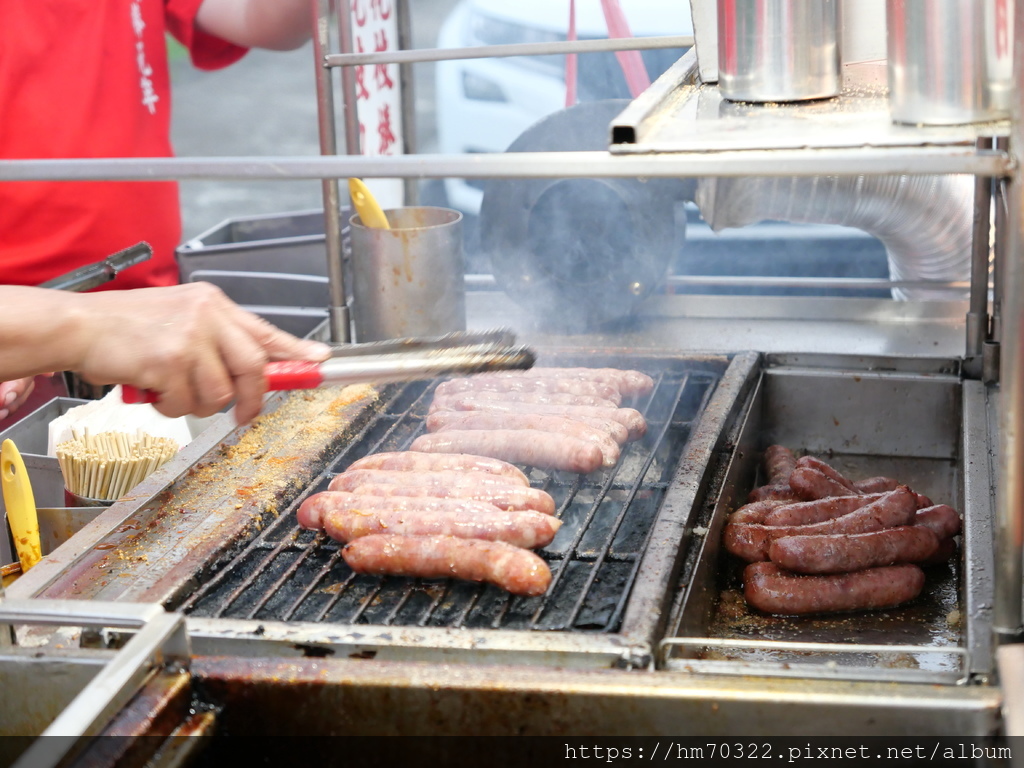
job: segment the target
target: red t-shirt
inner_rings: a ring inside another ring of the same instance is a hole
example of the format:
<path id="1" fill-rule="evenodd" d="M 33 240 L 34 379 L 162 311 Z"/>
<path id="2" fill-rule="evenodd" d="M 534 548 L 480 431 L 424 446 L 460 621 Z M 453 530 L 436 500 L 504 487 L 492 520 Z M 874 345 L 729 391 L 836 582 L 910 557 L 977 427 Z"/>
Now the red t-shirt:
<path id="1" fill-rule="evenodd" d="M 165 33 L 169 32 L 189 49 L 195 66 L 213 70 L 238 60 L 246 50 L 195 29 L 194 20 L 200 0 L 0 0 L 0 158 L 170 157 L 170 89 Z M 178 283 L 173 253 L 181 238 L 178 187 L 175 182 L 0 182 L 0 284 L 36 285 L 144 240 L 154 248 L 153 259 L 126 270 L 105 288 L 126 288 Z"/>

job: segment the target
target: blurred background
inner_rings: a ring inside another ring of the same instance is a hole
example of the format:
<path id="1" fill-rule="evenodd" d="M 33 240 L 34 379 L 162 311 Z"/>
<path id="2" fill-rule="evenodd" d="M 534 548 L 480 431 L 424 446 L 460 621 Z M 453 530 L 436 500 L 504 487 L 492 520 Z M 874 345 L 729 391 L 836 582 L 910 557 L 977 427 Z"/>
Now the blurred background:
<path id="1" fill-rule="evenodd" d="M 173 98 L 172 139 L 178 156 L 228 156 L 319 155 L 314 57 L 311 43 L 291 52 L 250 51 L 240 62 L 216 72 L 203 72 L 194 68 L 179 45 L 172 48 L 171 63 Z M 183 239 L 192 238 L 229 217 L 281 212 L 323 207 L 320 181 L 227 182 L 211 181 L 188 181 L 181 183 Z M 416 120 L 421 153 L 437 150 L 434 108 L 434 64 L 424 64 L 415 66 Z M 459 0 L 418 0 L 414 3 L 413 48 L 435 47 L 441 24 Z"/>

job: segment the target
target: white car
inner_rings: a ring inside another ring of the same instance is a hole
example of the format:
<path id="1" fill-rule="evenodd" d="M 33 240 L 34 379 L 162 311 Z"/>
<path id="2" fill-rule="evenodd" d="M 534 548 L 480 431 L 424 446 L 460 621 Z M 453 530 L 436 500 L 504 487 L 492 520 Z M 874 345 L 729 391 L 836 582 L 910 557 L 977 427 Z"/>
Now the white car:
<path id="1" fill-rule="evenodd" d="M 436 94 L 439 152 L 449 154 L 504 151 L 520 134 L 543 117 L 566 107 L 565 55 L 538 56 L 443 61 L 436 66 Z M 438 48 L 562 41 L 567 39 L 569 4 L 547 0 L 461 0 L 445 21 L 438 36 Z M 633 36 L 693 35 L 687 0 L 621 0 Z M 593 53 L 578 56 L 578 101 L 631 97 L 614 53 Z M 576 0 L 577 39 L 599 39 L 608 37 L 600 0 Z M 467 213 L 477 213 L 482 199 L 483 180 L 449 179 L 445 181 L 448 204 Z M 642 51 L 648 74 L 652 81 L 679 58 L 685 49 Z"/>

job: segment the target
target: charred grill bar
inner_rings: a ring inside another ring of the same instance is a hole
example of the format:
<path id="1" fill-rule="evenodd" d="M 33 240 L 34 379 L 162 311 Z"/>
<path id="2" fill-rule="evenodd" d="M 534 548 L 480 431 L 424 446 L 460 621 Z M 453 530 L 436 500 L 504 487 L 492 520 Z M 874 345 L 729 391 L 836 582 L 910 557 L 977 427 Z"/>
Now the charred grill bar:
<path id="1" fill-rule="evenodd" d="M 554 496 L 563 526 L 555 542 L 541 552 L 553 568 L 553 583 L 545 597 L 520 599 L 493 587 L 473 584 L 359 576 L 351 572 L 340 558 L 340 545 L 324 536 L 298 528 L 294 512 L 308 493 L 325 489 L 331 477 L 364 455 L 406 448 L 423 430 L 423 421 L 433 395 L 433 384 L 423 383 L 397 388 L 358 436 L 281 516 L 177 608 L 193 616 L 361 624 L 616 632 L 674 468 L 696 422 L 714 392 L 718 377 L 714 371 L 689 370 L 679 363 L 655 372 L 656 390 L 636 405 L 648 420 L 648 437 L 627 446 L 616 468 L 589 476 L 531 470 L 532 484 Z"/>

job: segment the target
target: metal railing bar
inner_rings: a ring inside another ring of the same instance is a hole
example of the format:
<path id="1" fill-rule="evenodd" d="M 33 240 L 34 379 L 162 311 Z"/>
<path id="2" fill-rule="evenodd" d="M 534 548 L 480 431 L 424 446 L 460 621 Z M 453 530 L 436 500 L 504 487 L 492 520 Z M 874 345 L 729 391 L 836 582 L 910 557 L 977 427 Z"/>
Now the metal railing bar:
<path id="1" fill-rule="evenodd" d="M 365 66 L 387 64 L 412 64 L 472 59 L 571 54 L 686 48 L 693 46 L 694 36 L 653 36 L 640 38 L 622 38 L 491 45 L 454 48 L 438 48 L 373 52 L 328 54 L 323 57 L 324 65 L 330 67 Z"/>

